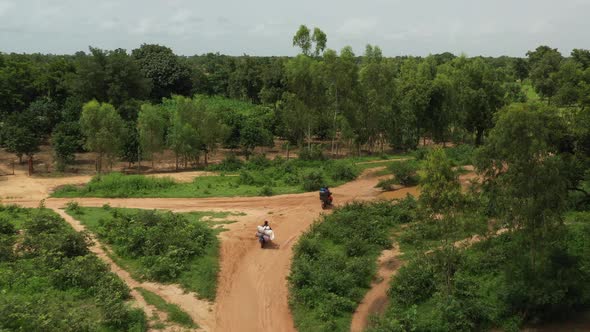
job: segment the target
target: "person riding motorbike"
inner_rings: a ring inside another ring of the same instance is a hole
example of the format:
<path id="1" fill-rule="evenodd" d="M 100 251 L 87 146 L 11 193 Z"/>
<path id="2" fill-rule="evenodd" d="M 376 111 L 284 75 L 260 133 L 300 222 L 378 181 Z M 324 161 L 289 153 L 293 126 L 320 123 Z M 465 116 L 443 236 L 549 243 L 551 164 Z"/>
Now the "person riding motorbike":
<path id="1" fill-rule="evenodd" d="M 270 226 L 268 221 L 266 219 L 263 224 L 259 228 L 259 232 L 257 232 L 259 243 L 260 241 L 261 247 L 263 247 L 265 242 L 270 241 L 266 239 L 265 236 L 268 238 L 268 235 L 265 234 L 265 231 L 270 230 L 272 231 L 272 228 Z"/>
<path id="2" fill-rule="evenodd" d="M 333 198 L 328 186 L 327 186 L 320 188 L 320 199 L 322 202 L 322 208 L 324 209 L 332 205 Z"/>

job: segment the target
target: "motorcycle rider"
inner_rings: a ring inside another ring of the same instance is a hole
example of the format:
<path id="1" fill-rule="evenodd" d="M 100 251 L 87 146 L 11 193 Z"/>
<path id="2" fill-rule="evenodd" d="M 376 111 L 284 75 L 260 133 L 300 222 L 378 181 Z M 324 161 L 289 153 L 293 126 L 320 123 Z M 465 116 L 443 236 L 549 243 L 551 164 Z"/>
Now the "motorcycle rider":
<path id="1" fill-rule="evenodd" d="M 263 230 L 267 231 L 265 230 L 272 230 L 272 228 L 270 226 L 268 221 L 266 220 L 265 219 L 263 226 L 262 224 Z"/>

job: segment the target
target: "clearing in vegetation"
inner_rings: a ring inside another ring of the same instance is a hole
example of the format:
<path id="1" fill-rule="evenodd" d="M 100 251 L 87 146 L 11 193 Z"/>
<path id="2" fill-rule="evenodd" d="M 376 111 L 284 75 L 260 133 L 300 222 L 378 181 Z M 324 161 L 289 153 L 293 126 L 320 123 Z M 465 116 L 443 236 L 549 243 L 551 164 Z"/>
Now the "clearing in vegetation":
<path id="1" fill-rule="evenodd" d="M 201 221 L 204 216 L 217 218 L 226 217 L 229 213 L 210 212 L 188 213 L 176 213 L 160 211 L 117 208 L 112 208 L 107 205 L 101 208 L 81 207 L 72 202 L 66 211 L 80 221 L 104 243 L 110 246 L 112 258 L 138 280 L 151 280 L 168 283 L 178 283 L 187 290 L 195 292 L 200 297 L 211 301 L 215 299 L 219 266 L 219 241 L 216 235 L 220 230 L 211 227 L 219 221 Z"/>
<path id="2" fill-rule="evenodd" d="M 52 211 L 44 209 L 26 209 L 13 206 L 0 206 L 0 294 L 0 330 L 49 331 L 145 331 L 147 326 L 145 315 L 141 309 L 132 308 L 127 302 L 130 298 L 128 287 L 114 274 L 110 272 L 108 267 L 88 250 L 88 239 L 85 234 L 76 232 Z"/>

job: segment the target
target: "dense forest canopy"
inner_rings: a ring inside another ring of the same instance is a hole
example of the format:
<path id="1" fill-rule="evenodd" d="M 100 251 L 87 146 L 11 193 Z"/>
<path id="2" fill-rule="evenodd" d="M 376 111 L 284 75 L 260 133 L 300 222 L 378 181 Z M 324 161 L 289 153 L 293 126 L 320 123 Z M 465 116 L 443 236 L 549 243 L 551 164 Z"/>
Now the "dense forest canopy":
<path id="1" fill-rule="evenodd" d="M 32 158 L 43 142 L 53 141 L 58 167 L 63 169 L 72 159 L 73 152 L 85 148 L 112 159 L 117 157 L 130 162 L 138 161 L 140 155 L 149 159 L 164 149 L 174 150 L 180 158 L 197 159 L 220 146 L 242 148 L 245 152 L 270 143 L 272 137 L 283 137 L 295 145 L 311 147 L 312 139 L 332 140 L 333 150 L 341 143 L 357 150 L 381 151 L 386 147 L 403 150 L 415 148 L 421 139 L 437 142 L 459 141 L 482 144 L 498 110 L 514 102 L 538 101 L 563 109 L 584 111 L 590 100 L 590 50 L 576 49 L 565 57 L 556 49 L 545 46 L 529 51 L 524 58 L 501 57 L 497 58 L 458 56 L 447 52 L 423 57 L 385 57 L 378 46 L 368 45 L 361 56 L 348 47 L 338 51 L 329 49 L 327 35 L 318 28 L 310 29 L 302 25 L 293 37 L 293 46 L 302 49 L 296 57 L 277 57 L 229 56 L 212 53 L 187 57 L 175 55 L 169 47 L 145 44 L 134 50 L 106 50 L 90 47 L 88 52 L 79 52 L 73 55 L 0 54 L 0 143 L 7 151 Z M 102 151 L 89 141 L 97 141 L 101 124 L 84 122 L 84 109 L 93 107 L 84 104 L 94 100 L 100 104 L 95 109 L 111 108 L 108 127 L 118 128 L 108 137 L 115 143 L 107 147 L 113 151 Z M 218 101 L 203 102 L 205 96 L 223 97 L 251 105 L 252 115 L 237 111 L 230 100 L 221 108 Z M 191 101 L 180 101 L 200 95 Z"/>

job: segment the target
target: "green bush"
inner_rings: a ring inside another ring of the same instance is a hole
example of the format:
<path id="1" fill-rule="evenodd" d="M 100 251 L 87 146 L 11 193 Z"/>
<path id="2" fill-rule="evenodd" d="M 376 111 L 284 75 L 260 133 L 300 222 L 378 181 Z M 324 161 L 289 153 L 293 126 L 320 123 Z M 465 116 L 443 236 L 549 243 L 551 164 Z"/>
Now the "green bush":
<path id="1" fill-rule="evenodd" d="M 170 213 L 158 213 L 154 211 L 139 211 L 135 213 L 125 213 L 115 210 L 111 212 L 111 217 L 100 220 L 99 236 L 114 247 L 116 253 L 120 256 L 139 260 L 143 275 L 150 279 L 167 282 L 177 280 L 183 271 L 187 270 L 189 262 L 196 257 L 204 256 L 208 248 L 216 243 L 216 239 L 211 229 L 201 223 L 191 223 L 181 215 Z"/>
<path id="2" fill-rule="evenodd" d="M 431 253 L 413 258 L 403 267 L 393 279 L 389 293 L 393 305 L 371 331 L 385 331 L 390 322 L 397 321 L 408 330 L 466 331 L 483 330 L 498 327 L 508 331 L 518 331 L 524 322 L 541 322 L 565 317 L 576 310 L 590 306 L 590 258 L 590 243 L 586 240 L 590 234 L 590 225 L 580 224 L 574 227 L 558 230 L 552 242 L 546 244 L 535 253 L 523 249 L 523 244 L 529 242 L 529 237 L 521 230 L 503 234 L 474 244 L 465 250 L 438 249 Z"/>
<path id="3" fill-rule="evenodd" d="M 209 169 L 213 171 L 232 172 L 238 171 L 244 167 L 244 162 L 234 154 L 230 153 L 218 164 L 209 166 Z"/>
<path id="4" fill-rule="evenodd" d="M 68 193 L 79 193 L 79 196 L 85 196 L 85 194 L 92 193 L 96 196 L 115 197 L 127 197 L 140 195 L 147 193 L 170 188 L 176 184 L 173 179 L 167 177 L 163 178 L 148 177 L 141 175 L 125 175 L 117 172 L 107 174 L 94 176 L 90 182 L 86 186 L 81 189 L 71 186 L 65 186 L 55 191 L 56 196 L 69 196 Z"/>
<path id="5" fill-rule="evenodd" d="M 392 163 L 387 167 L 393 174 L 397 183 L 406 186 L 412 186 L 417 184 L 419 179 L 417 174 L 418 166 L 418 162 L 411 160 L 401 161 Z"/>
<path id="6" fill-rule="evenodd" d="M 240 171 L 239 176 L 239 183 L 243 185 L 254 185 L 256 184 L 256 180 L 252 174 L 251 172 L 243 170 L 244 171 Z"/>
<path id="7" fill-rule="evenodd" d="M 257 170 L 262 170 L 267 168 L 271 166 L 271 161 L 263 154 L 255 154 L 250 157 L 247 164 L 246 165 L 248 169 Z"/>
<path id="8" fill-rule="evenodd" d="M 390 179 L 385 179 L 379 180 L 378 184 L 374 187 L 383 189 L 385 191 L 391 191 L 395 189 L 393 185 L 397 184 L 397 179 L 393 178 L 388 178 Z"/>
<path id="9" fill-rule="evenodd" d="M 272 196 L 273 194 L 273 192 L 272 187 L 268 186 L 265 186 L 261 189 L 260 194 L 262 196 Z"/>
<path id="10" fill-rule="evenodd" d="M 323 186 L 325 186 L 325 183 L 324 178 L 322 172 L 313 170 L 303 175 L 302 180 L 302 185 L 304 190 L 307 191 L 313 191 L 318 190 Z"/>
<path id="11" fill-rule="evenodd" d="M 0 206 L 0 221 L 10 214 L 13 225 L 21 225 L 22 244 L 14 247 L 15 253 L 9 265 L 0 261 L 0 331 L 111 331 L 115 330 L 134 331 L 143 331 L 147 329 L 146 319 L 143 311 L 130 308 L 127 304 L 129 297 L 129 289 L 107 266 L 88 250 L 86 235 L 76 232 L 57 215 L 47 210 L 39 209 L 28 209 L 10 210 Z M 7 235 L 0 234 L 0 239 Z"/>
<path id="12" fill-rule="evenodd" d="M 73 213 L 78 214 L 82 213 L 79 203 L 75 201 L 70 201 L 66 204 L 66 208 L 67 210 L 72 212 Z"/>
<path id="13" fill-rule="evenodd" d="M 469 165 L 473 164 L 473 158 L 475 151 L 475 147 L 471 145 L 465 144 L 461 144 L 463 145 L 458 145 L 454 147 L 446 148 L 445 152 L 447 156 L 451 161 L 454 167 L 455 166 Z"/>
<path id="14" fill-rule="evenodd" d="M 353 203 L 337 209 L 332 214 L 323 216 L 321 221 L 316 223 L 303 235 L 295 246 L 291 269 L 289 277 L 290 302 L 297 329 L 301 331 L 317 331 L 348 330 L 352 314 L 368 288 L 376 271 L 376 260 L 381 251 L 392 246 L 391 229 L 396 225 L 407 222 L 412 219 L 412 207 L 415 207 L 415 200 L 409 199 L 393 204 L 389 202 L 365 203 Z"/>
<path id="15" fill-rule="evenodd" d="M 323 150 L 321 145 L 312 145 L 311 148 L 304 147 L 300 150 L 298 159 L 302 160 L 307 161 L 319 161 L 326 160 L 326 156 L 323 154 Z"/>
<path id="16" fill-rule="evenodd" d="M 331 176 L 334 181 L 350 181 L 356 179 L 359 173 L 359 169 L 354 164 L 350 162 L 346 162 L 338 161 L 333 164 L 331 168 L 332 176 Z"/>

